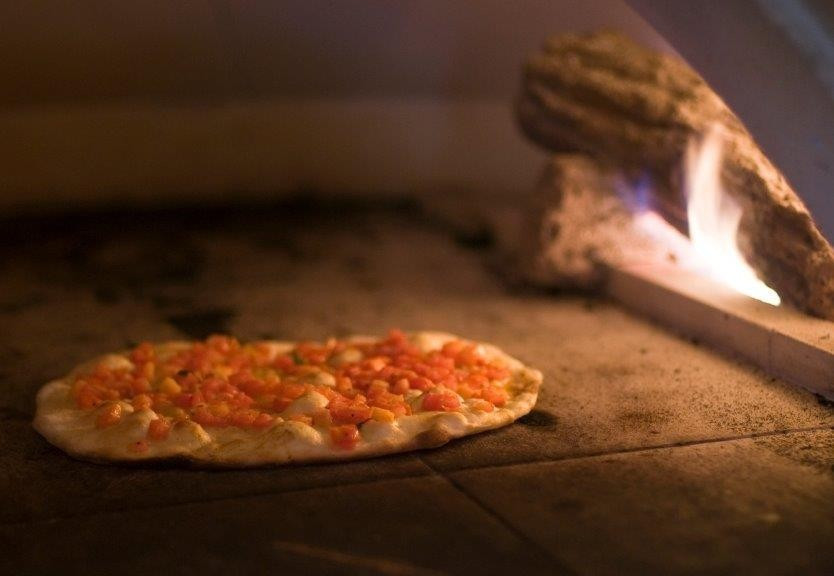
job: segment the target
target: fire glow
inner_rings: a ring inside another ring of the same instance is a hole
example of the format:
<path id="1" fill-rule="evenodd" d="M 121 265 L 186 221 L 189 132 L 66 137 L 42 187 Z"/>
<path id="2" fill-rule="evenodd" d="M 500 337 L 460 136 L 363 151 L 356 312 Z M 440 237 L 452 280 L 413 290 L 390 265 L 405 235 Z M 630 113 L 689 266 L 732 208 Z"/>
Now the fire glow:
<path id="1" fill-rule="evenodd" d="M 708 132 L 702 142 L 690 142 L 685 160 L 685 183 L 689 240 L 654 212 L 643 212 L 636 218 L 636 225 L 643 233 L 664 244 L 678 257 L 678 263 L 683 267 L 694 270 L 728 286 L 741 293 L 777 307 L 781 299 L 775 291 L 763 283 L 745 260 L 736 243 L 736 236 L 743 210 L 721 187 L 720 172 L 722 149 L 722 132 L 717 127 Z"/>

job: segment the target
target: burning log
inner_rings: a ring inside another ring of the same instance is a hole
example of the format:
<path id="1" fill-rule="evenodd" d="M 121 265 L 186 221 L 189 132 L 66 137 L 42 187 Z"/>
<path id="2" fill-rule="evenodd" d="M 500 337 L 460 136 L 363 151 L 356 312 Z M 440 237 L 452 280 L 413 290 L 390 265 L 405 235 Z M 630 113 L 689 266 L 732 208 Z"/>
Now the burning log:
<path id="1" fill-rule="evenodd" d="M 524 132 L 536 143 L 553 152 L 582 152 L 598 160 L 598 166 L 610 165 L 631 173 L 644 173 L 651 179 L 647 205 L 682 231 L 686 231 L 686 201 L 681 183 L 681 163 L 692 140 L 704 136 L 713 125 L 722 126 L 724 152 L 719 171 L 724 191 L 743 209 L 735 241 L 745 258 L 767 284 L 773 287 L 784 300 L 806 312 L 834 320 L 834 251 L 816 227 L 808 211 L 781 174 L 764 155 L 736 116 L 696 73 L 678 58 L 649 51 L 618 35 L 605 33 L 586 36 L 567 35 L 549 40 L 542 51 L 531 56 L 526 65 L 521 94 L 517 104 L 517 117 Z"/>
<path id="2" fill-rule="evenodd" d="M 519 251 L 526 279 L 542 284 L 585 289 L 599 289 L 625 306 L 677 331 L 720 350 L 744 358 L 772 375 L 834 401 L 834 341 L 831 337 L 831 323 L 782 307 L 774 307 L 747 297 L 687 265 L 693 248 L 686 238 L 655 214 L 648 212 L 635 216 L 631 207 L 637 199 L 629 197 L 629 190 L 640 189 L 620 170 L 582 154 L 556 154 L 547 165 L 537 190 L 535 202 L 528 208 L 523 229 L 528 232 Z M 507 219 L 506 207 L 493 216 L 495 227 Z"/>
<path id="3" fill-rule="evenodd" d="M 547 165 L 541 178 L 532 203 L 526 215 L 525 235 L 521 252 L 523 272 L 527 279 L 539 284 L 582 289 L 595 289 L 601 286 L 610 268 L 632 261 L 656 261 L 675 256 L 634 228 L 634 215 L 629 208 L 627 193 L 629 189 L 627 179 L 619 170 L 581 154 L 556 154 Z"/>

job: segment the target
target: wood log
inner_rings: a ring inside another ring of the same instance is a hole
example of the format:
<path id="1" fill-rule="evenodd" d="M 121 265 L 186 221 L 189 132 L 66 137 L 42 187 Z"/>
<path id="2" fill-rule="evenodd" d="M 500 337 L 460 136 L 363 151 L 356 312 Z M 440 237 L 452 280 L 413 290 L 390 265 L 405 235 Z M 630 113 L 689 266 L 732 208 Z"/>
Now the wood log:
<path id="1" fill-rule="evenodd" d="M 686 204 L 681 183 L 681 164 L 690 140 L 701 137 L 716 124 L 724 127 L 724 153 L 720 174 L 724 190 L 744 209 L 736 240 L 741 252 L 763 280 L 780 294 L 783 300 L 802 310 L 829 319 L 834 319 L 834 251 L 816 227 L 805 206 L 780 173 L 768 160 L 739 120 L 698 74 L 677 58 L 648 50 L 615 33 L 568 35 L 549 39 L 542 51 L 532 55 L 526 63 L 520 96 L 515 110 L 523 132 L 536 143 L 553 152 L 581 152 L 629 172 L 645 173 L 650 179 L 649 206 L 685 232 Z"/>
<path id="2" fill-rule="evenodd" d="M 582 154 L 556 154 L 545 168 L 522 227 L 521 265 L 507 268 L 524 272 L 526 281 L 549 286 L 598 290 L 632 310 L 721 351 L 741 357 L 769 373 L 834 401 L 834 342 L 831 322 L 810 317 L 785 307 L 776 307 L 754 300 L 685 266 L 691 247 L 656 243 L 637 222 L 629 208 L 632 201 L 622 190 L 629 190 L 628 176 L 614 168 Z M 509 210 L 501 207 L 492 219 L 493 226 L 504 225 Z"/>
<path id="3" fill-rule="evenodd" d="M 525 280 L 538 285 L 572 289 L 596 290 L 604 288 L 609 270 L 632 265 L 636 262 L 660 264 L 686 259 L 686 255 L 678 251 L 676 246 L 660 243 L 639 226 L 630 207 L 635 201 L 629 194 L 633 188 L 629 175 L 614 167 L 583 154 L 555 154 L 545 168 L 526 211 L 518 254 L 520 272 Z"/>

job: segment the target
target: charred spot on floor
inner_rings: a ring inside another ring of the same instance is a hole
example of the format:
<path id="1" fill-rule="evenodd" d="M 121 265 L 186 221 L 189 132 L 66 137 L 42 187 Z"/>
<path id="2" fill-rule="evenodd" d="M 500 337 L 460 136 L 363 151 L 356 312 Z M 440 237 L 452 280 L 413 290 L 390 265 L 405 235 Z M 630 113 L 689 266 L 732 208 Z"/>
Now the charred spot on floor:
<path id="1" fill-rule="evenodd" d="M 116 287 L 106 284 L 102 284 L 94 288 L 93 295 L 97 302 L 107 305 L 118 303 L 121 299 L 122 295 Z"/>
<path id="2" fill-rule="evenodd" d="M 15 313 L 35 307 L 46 302 L 47 298 L 41 294 L 34 294 L 32 295 L 25 295 L 20 298 L 5 302 L 0 302 L 0 313 Z"/>
<path id="3" fill-rule="evenodd" d="M 518 420 L 518 423 L 528 427 L 534 428 L 551 429 L 556 427 L 558 423 L 558 420 L 556 416 L 543 410 L 536 409 L 532 411 Z"/>
<path id="4" fill-rule="evenodd" d="M 492 230 L 486 226 L 482 226 L 472 230 L 458 230 L 454 232 L 453 238 L 456 244 L 464 248 L 483 251 L 491 249 L 496 245 L 496 239 Z"/>
<path id="5" fill-rule="evenodd" d="M 202 339 L 217 333 L 229 333 L 230 323 L 237 314 L 231 308 L 217 308 L 201 309 L 169 315 L 165 319 L 181 332 L 192 339 Z"/>
<path id="6" fill-rule="evenodd" d="M 823 406 L 830 408 L 834 408 L 834 400 L 826 398 L 826 397 L 816 392 L 814 395 L 818 403 Z"/>

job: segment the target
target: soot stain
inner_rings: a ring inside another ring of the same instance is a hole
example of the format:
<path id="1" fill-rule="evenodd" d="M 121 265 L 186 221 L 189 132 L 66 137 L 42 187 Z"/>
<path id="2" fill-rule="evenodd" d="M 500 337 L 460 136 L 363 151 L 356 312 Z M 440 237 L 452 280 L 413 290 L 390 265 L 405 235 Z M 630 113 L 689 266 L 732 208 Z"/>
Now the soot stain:
<path id="1" fill-rule="evenodd" d="M 316 261 L 320 259 L 320 255 L 302 244 L 297 237 L 298 232 L 290 229 L 283 229 L 276 231 L 268 231 L 253 239 L 254 245 L 272 252 L 283 257 L 290 263 L 299 264 Z"/>
<path id="2" fill-rule="evenodd" d="M 550 509 L 556 512 L 576 512 L 581 511 L 585 507 L 583 502 L 578 499 L 572 499 L 568 498 L 555 501 L 550 504 Z"/>
<path id="3" fill-rule="evenodd" d="M 464 248 L 472 250 L 486 250 L 495 246 L 496 240 L 492 231 L 485 227 L 476 230 L 468 231 L 459 231 L 455 233 L 453 237 L 456 244 Z"/>
<path id="4" fill-rule="evenodd" d="M 533 428 L 555 428 L 557 424 L 557 420 L 556 416 L 548 412 L 540 410 L 534 410 L 518 420 L 520 424 Z"/>
<path id="5" fill-rule="evenodd" d="M 176 294 L 157 293 L 150 296 L 151 303 L 155 309 L 163 313 L 172 309 L 181 309 L 189 307 L 194 302 L 194 297 L 188 293 Z"/>
<path id="6" fill-rule="evenodd" d="M 31 417 L 31 415 L 27 413 L 17 409 L 9 407 L 0 407 L 0 421 L 15 420 L 29 420 Z"/>
<path id="7" fill-rule="evenodd" d="M 346 270 L 353 272 L 362 273 L 367 272 L 370 267 L 368 257 L 363 255 L 352 255 L 343 260 L 343 264 Z"/>
<path id="8" fill-rule="evenodd" d="M 228 308 L 213 308 L 209 309 L 198 310 L 177 314 L 170 314 L 166 319 L 169 323 L 186 335 L 194 339 L 201 339 L 215 333 L 225 333 L 229 331 L 229 325 L 231 321 L 235 316 L 235 312 Z"/>
<path id="9" fill-rule="evenodd" d="M 94 296 L 97 302 L 107 305 L 118 303 L 121 299 L 121 293 L 116 287 L 104 284 L 94 287 Z"/>
<path id="10" fill-rule="evenodd" d="M 818 403 L 819 404 L 828 408 L 834 408 L 834 400 L 828 399 L 820 394 L 816 393 L 814 395 Z"/>
<path id="11" fill-rule="evenodd" d="M 16 313 L 30 309 L 46 302 L 47 299 L 41 295 L 33 295 L 35 296 L 30 296 L 11 302 L 0 303 L 0 313 Z"/>

